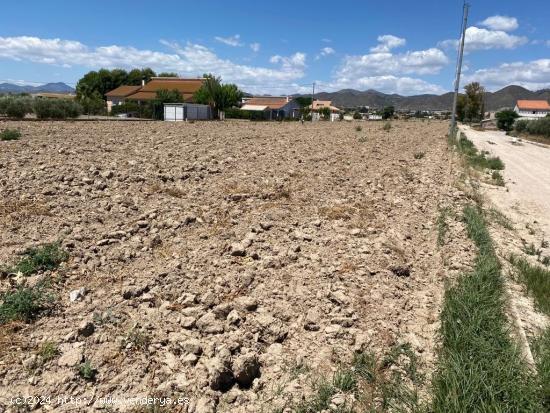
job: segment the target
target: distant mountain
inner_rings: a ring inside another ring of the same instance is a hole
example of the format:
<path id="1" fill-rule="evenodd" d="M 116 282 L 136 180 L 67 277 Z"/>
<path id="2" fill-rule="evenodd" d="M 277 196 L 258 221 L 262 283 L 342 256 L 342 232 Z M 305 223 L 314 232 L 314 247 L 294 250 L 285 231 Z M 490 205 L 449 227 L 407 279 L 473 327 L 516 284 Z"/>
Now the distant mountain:
<path id="1" fill-rule="evenodd" d="M 339 91 L 330 93 L 326 92 L 315 94 L 315 98 L 321 100 L 331 100 L 336 107 L 349 108 L 363 106 L 367 106 L 377 108 L 392 105 L 399 110 L 451 110 L 453 99 L 453 93 L 449 92 L 442 95 L 427 94 L 411 96 L 403 96 L 396 94 L 385 94 L 374 90 L 360 91 L 352 89 L 344 89 Z M 486 110 L 497 110 L 506 107 L 514 107 L 517 99 L 543 99 L 550 100 L 550 89 L 546 89 L 534 92 L 519 86 L 512 85 L 504 88 L 496 92 L 487 92 L 485 98 Z"/>
<path id="2" fill-rule="evenodd" d="M 0 83 L 0 93 L 42 93 L 46 92 L 53 93 L 74 93 L 75 89 L 62 82 L 55 83 L 48 83 L 43 85 L 37 86 L 23 85 L 19 85 L 8 83 Z"/>

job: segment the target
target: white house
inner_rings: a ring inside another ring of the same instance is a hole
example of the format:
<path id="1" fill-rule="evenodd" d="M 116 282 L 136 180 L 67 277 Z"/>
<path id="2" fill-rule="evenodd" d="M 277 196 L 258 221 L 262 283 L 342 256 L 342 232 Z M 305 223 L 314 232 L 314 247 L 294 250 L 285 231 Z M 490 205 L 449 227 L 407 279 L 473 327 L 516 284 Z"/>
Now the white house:
<path id="1" fill-rule="evenodd" d="M 522 118 L 531 119 L 535 119 L 542 118 L 550 114 L 550 107 L 549 103 L 545 100 L 518 100 L 516 105 L 514 109 L 517 114 Z"/>

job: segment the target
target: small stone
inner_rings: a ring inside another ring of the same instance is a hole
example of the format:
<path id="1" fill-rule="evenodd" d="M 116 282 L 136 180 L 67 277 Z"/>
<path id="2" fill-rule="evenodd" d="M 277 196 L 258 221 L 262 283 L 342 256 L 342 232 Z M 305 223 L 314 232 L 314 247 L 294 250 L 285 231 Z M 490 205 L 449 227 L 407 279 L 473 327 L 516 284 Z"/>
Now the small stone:
<path id="1" fill-rule="evenodd" d="M 218 334 L 223 333 L 224 329 L 223 326 L 219 320 L 217 320 L 215 314 L 212 312 L 208 312 L 201 317 L 197 320 L 196 325 L 199 330 L 204 333 L 211 334 Z"/>
<path id="2" fill-rule="evenodd" d="M 75 366 L 81 362 L 83 358 L 83 352 L 82 347 L 70 347 L 67 345 L 63 345 L 59 347 L 62 352 L 62 354 L 58 360 L 58 365 L 61 367 L 71 367 Z M 67 350 L 63 350 L 64 347 Z"/>
<path id="3" fill-rule="evenodd" d="M 113 172 L 109 170 L 105 170 L 107 171 L 102 171 L 100 174 L 101 177 L 105 179 L 109 179 L 113 177 Z"/>
<path id="4" fill-rule="evenodd" d="M 231 245 L 230 251 L 230 255 L 233 256 L 245 256 L 246 254 L 246 248 L 240 243 L 235 243 Z"/>
<path id="5" fill-rule="evenodd" d="M 342 327 L 339 325 L 335 324 L 331 324 L 325 328 L 325 333 L 330 336 L 338 336 L 340 335 L 342 331 Z"/>
<path id="6" fill-rule="evenodd" d="M 260 377 L 260 364 L 256 355 L 254 354 L 246 354 L 238 357 L 233 363 L 232 369 L 235 378 L 237 382 L 241 387 L 245 388 L 249 388 L 252 384 L 255 378 Z"/>
<path id="7" fill-rule="evenodd" d="M 219 357 L 214 357 L 207 363 L 207 367 L 209 375 L 209 385 L 212 390 L 218 390 L 224 392 L 228 390 L 233 386 L 234 382 L 234 378 L 232 370 L 228 367 L 230 367 L 226 361 L 222 361 Z"/>
<path id="8" fill-rule="evenodd" d="M 230 323 L 228 324 L 237 325 L 241 322 L 241 318 L 239 314 L 236 310 L 232 310 L 227 316 L 227 321 Z"/>
<path id="9" fill-rule="evenodd" d="M 95 327 L 93 323 L 88 321 L 88 322 L 85 321 L 79 326 L 78 331 L 78 335 L 83 337 L 87 337 L 91 336 L 94 332 L 95 331 Z"/>
<path id="10" fill-rule="evenodd" d="M 182 343 L 182 347 L 185 352 L 191 354 L 197 355 L 201 355 L 203 351 L 202 346 L 199 340 L 194 338 L 192 338 Z"/>
<path id="11" fill-rule="evenodd" d="M 80 300 L 86 295 L 87 291 L 88 290 L 84 287 L 81 288 L 76 290 L 71 291 L 69 294 L 69 296 L 70 302 L 74 302 Z"/>
<path id="12" fill-rule="evenodd" d="M 190 366 L 194 366 L 197 362 L 199 358 L 194 354 L 187 354 L 187 355 L 183 357 L 182 361 L 184 365 Z"/>

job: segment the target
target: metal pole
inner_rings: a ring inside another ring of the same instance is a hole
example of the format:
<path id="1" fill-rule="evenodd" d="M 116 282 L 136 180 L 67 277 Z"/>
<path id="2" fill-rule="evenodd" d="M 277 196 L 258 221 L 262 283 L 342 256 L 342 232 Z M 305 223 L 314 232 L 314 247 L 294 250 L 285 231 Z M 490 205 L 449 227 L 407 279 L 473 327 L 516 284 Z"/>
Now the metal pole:
<path id="1" fill-rule="evenodd" d="M 464 47 L 465 41 L 465 35 L 467 26 L 468 14 L 470 5 L 464 1 L 463 12 L 463 19 L 461 33 L 460 46 L 459 46 L 457 63 L 455 80 L 454 89 L 454 93 L 452 113 L 450 129 L 450 136 L 453 136 L 456 128 L 456 117 L 458 97 L 459 90 L 460 84 L 460 80 L 463 58 Z"/>
<path id="2" fill-rule="evenodd" d="M 313 106 L 315 90 L 315 82 L 313 82 L 312 85 L 312 98 L 310 114 L 311 114 L 311 122 L 313 122 Z"/>

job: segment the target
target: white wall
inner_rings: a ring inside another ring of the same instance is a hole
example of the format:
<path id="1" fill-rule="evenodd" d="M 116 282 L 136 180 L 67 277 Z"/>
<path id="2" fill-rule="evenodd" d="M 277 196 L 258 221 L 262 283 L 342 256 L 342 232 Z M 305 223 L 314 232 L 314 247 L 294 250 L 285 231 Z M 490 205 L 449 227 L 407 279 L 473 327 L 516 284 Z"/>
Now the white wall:
<path id="1" fill-rule="evenodd" d="M 536 119 L 546 117 L 550 112 L 548 111 L 539 110 L 531 111 L 520 110 L 516 104 L 515 110 L 514 108 L 515 111 L 520 117 L 525 118 Z"/>

